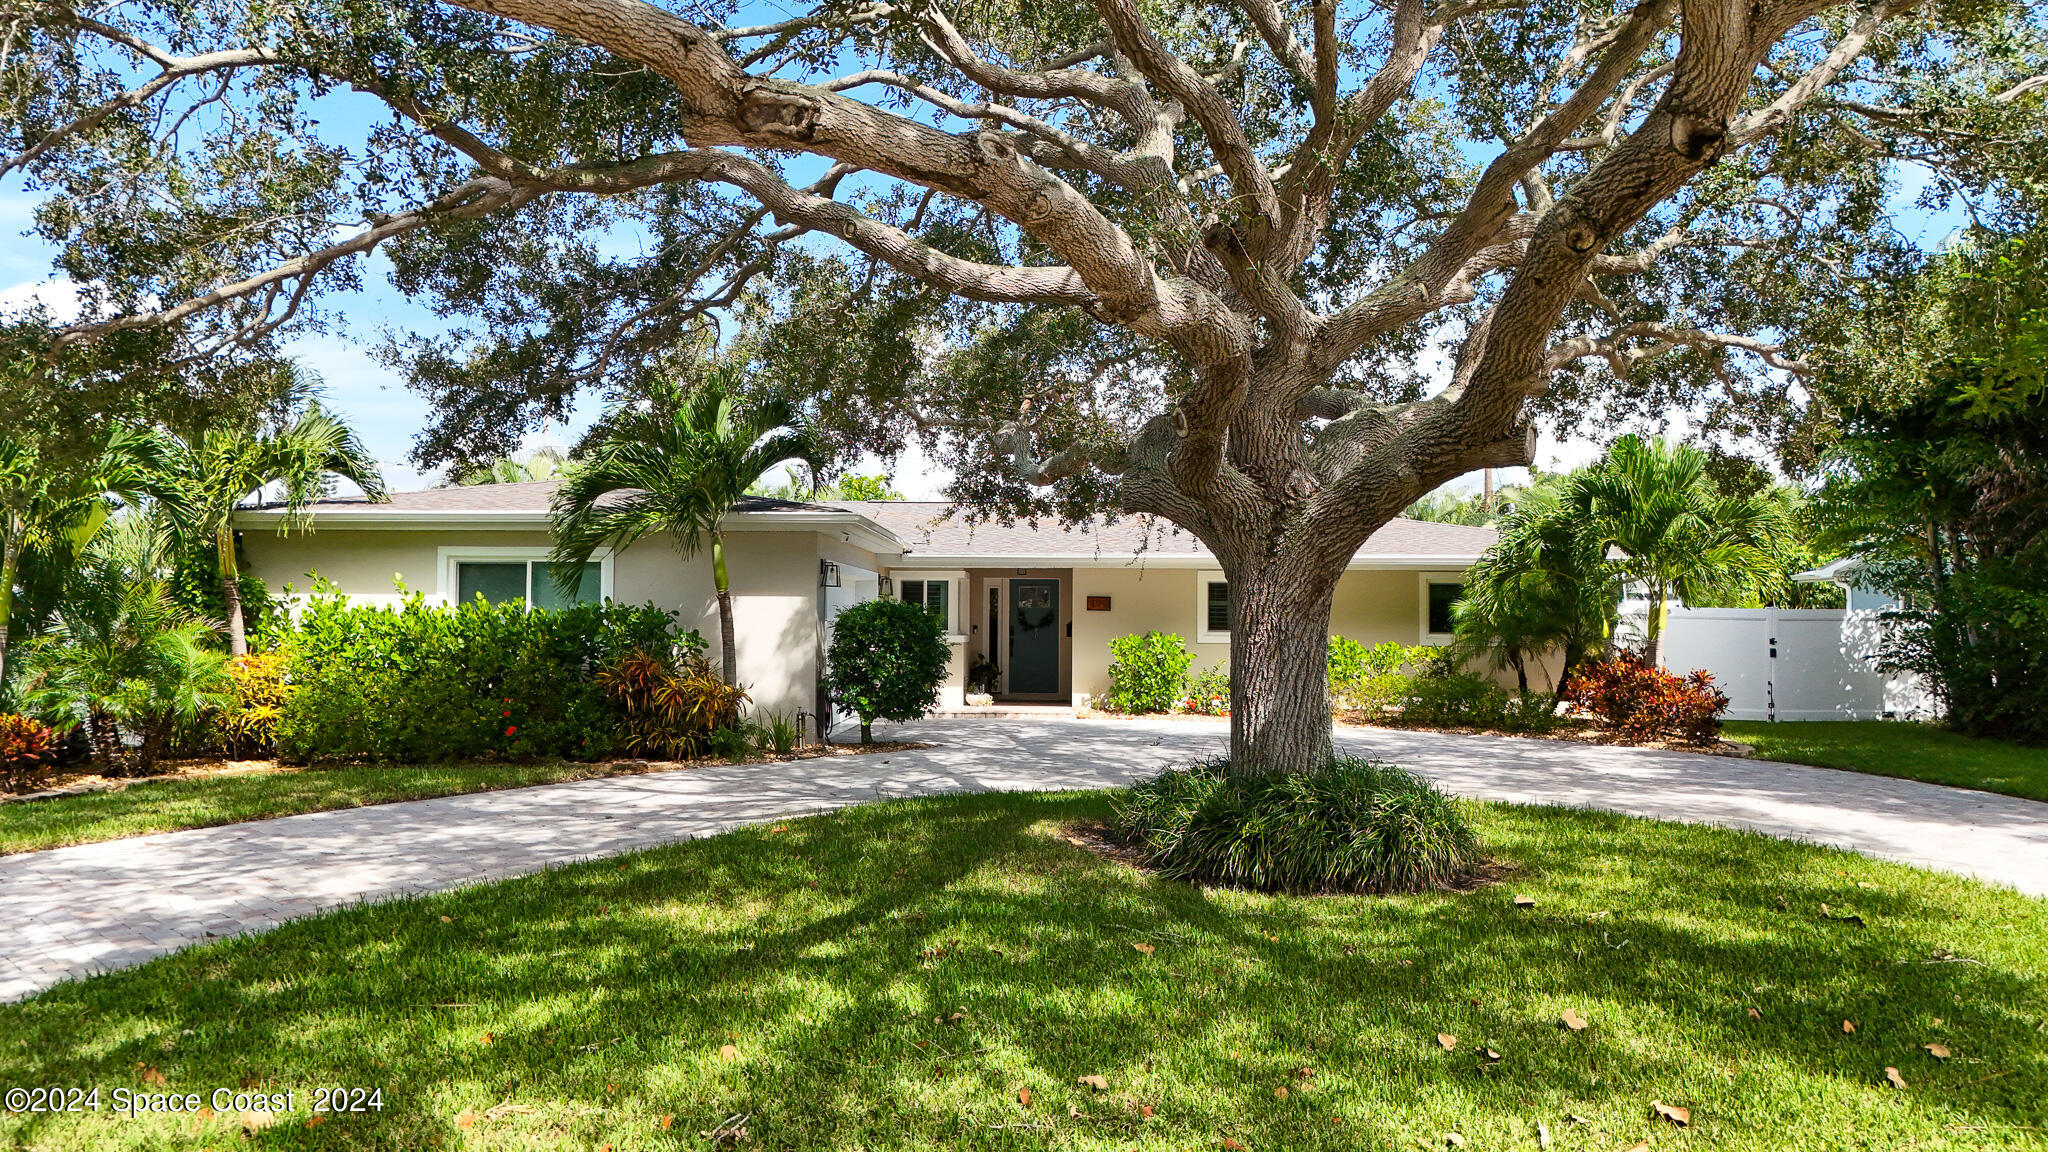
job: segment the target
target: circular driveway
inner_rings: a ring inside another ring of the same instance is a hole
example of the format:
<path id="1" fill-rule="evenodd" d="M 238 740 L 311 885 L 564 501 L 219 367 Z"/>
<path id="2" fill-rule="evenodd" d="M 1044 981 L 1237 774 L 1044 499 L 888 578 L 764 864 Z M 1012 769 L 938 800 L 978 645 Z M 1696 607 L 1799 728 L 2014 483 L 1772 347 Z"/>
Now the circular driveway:
<path id="1" fill-rule="evenodd" d="M 0 857 L 0 1000 L 22 998 L 65 978 L 133 964 L 207 938 L 253 931 L 345 904 L 437 890 L 871 800 L 950 792 L 1085 789 L 1118 785 L 1171 764 L 1223 751 L 1226 723 L 1212 720 L 1092 720 L 988 717 L 933 719 L 876 733 L 935 745 L 919 751 L 782 763 L 707 767 L 340 810 Z M 1405 764 L 1466 797 L 1598 808 L 1643 816 L 1756 830 L 1968 875 L 2048 897 L 2048 804 L 1909 781 L 1762 761 L 1526 739 L 1341 728 L 1337 741 L 1346 751 Z"/>

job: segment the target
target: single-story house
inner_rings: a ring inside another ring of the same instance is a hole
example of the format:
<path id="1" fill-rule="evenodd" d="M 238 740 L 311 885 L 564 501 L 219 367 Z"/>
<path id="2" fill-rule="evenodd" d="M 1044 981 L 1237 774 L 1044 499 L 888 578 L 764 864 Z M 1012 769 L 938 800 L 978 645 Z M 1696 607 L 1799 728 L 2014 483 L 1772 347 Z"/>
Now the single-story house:
<path id="1" fill-rule="evenodd" d="M 944 621 L 954 655 L 940 703 L 959 707 L 977 664 L 996 665 L 1000 701 L 1079 705 L 1107 688 L 1110 638 L 1157 629 L 1186 638 L 1200 670 L 1228 659 L 1228 588 L 1213 556 L 1187 533 L 1137 518 L 1101 519 L 1079 527 L 969 524 L 943 502 L 798 502 L 752 496 L 724 524 L 734 604 L 738 673 L 759 707 L 771 713 L 817 712 L 820 672 L 835 613 L 847 605 L 883 595 L 924 603 Z M 397 492 L 386 504 L 339 497 L 314 504 L 307 527 L 282 534 L 286 514 L 273 507 L 250 508 L 237 516 L 246 568 L 275 591 L 308 589 L 316 575 L 356 600 L 394 602 L 413 591 L 446 603 L 477 596 L 550 605 L 562 599 L 547 574 L 548 518 L 556 480 Z M 1332 628 L 1360 642 L 1442 643 L 1450 639 L 1450 612 L 1467 568 L 1495 541 L 1492 529 L 1396 519 L 1363 543 L 1337 589 Z M 656 603 L 711 639 L 718 630 L 709 556 L 682 557 L 669 539 L 650 537 L 619 553 L 595 555 L 577 598 Z"/>

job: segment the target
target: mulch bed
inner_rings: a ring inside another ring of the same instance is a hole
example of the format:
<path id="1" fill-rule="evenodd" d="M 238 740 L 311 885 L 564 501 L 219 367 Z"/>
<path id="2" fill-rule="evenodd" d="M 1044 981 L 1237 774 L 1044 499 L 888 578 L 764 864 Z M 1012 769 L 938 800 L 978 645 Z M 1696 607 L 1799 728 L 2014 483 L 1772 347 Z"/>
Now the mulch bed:
<path id="1" fill-rule="evenodd" d="M 22 787 L 28 782 L 17 779 L 0 781 L 0 804 L 121 790 L 135 785 L 247 775 L 285 774 L 323 770 L 318 766 L 285 764 L 275 760 L 232 760 L 213 758 L 197 758 L 186 760 L 165 761 L 165 767 L 151 776 L 106 776 L 85 767 L 50 772 L 35 779 L 32 790 Z M 684 761 L 613 760 L 592 762 L 593 776 L 627 775 L 738 764 L 777 763 L 821 758 L 919 750 L 933 746 L 923 742 L 879 741 L 869 745 L 851 744 L 806 745 L 800 750 L 785 754 L 765 753 L 738 760 L 713 757 Z M 472 761 L 471 766 L 488 766 L 489 761 Z"/>

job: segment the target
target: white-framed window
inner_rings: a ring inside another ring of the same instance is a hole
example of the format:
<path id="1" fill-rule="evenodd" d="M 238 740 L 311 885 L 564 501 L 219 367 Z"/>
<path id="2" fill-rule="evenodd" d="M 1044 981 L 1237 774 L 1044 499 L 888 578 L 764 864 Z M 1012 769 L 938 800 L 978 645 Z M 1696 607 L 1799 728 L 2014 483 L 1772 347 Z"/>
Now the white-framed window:
<path id="1" fill-rule="evenodd" d="M 953 643 L 963 642 L 966 623 L 962 598 L 966 587 L 966 573 L 961 570 L 903 572 L 899 570 L 892 575 L 895 598 L 907 602 L 921 604 L 939 620 L 942 632 Z"/>
<path id="2" fill-rule="evenodd" d="M 942 631 L 950 634 L 953 630 L 951 626 L 952 615 L 950 610 L 952 582 L 944 579 L 906 579 L 898 582 L 899 598 L 905 602 L 920 604 L 939 620 Z"/>
<path id="3" fill-rule="evenodd" d="M 1221 571 L 1197 572 L 1196 593 L 1196 638 L 1199 643 L 1227 644 L 1230 640 L 1230 608 L 1229 585 Z"/>
<path id="4" fill-rule="evenodd" d="M 1419 622 L 1420 642 L 1427 644 L 1444 644 L 1454 639 L 1452 607 L 1462 594 L 1466 578 L 1463 572 L 1427 572 L 1420 574 L 1419 605 Z"/>
<path id="5" fill-rule="evenodd" d="M 599 603 L 613 598 L 613 556 L 609 549 L 599 549 L 576 575 L 573 586 L 565 588 L 557 581 L 546 547 L 469 547 L 437 549 L 441 598 L 448 603 L 464 603 L 478 596 L 493 604 L 521 601 L 531 607 L 558 609 L 581 603 Z"/>

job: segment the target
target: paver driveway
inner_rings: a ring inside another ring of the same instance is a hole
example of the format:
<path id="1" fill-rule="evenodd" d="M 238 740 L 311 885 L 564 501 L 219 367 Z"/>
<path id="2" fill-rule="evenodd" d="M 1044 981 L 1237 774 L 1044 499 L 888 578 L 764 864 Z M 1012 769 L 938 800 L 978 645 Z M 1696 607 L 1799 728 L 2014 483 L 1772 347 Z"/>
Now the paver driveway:
<path id="1" fill-rule="evenodd" d="M 852 758 L 683 770 L 336 811 L 58 849 L 0 859 L 0 997 L 15 1000 L 69 976 L 132 964 L 210 937 L 257 930 L 334 906 L 456 886 L 872 799 L 954 791 L 1090 788 L 1111 785 L 1223 747 L 1227 733 L 1221 721 L 990 719 L 927 721 L 888 733 L 935 743 L 929 750 Z M 1977 876 L 2048 896 L 2048 804 L 1899 780 L 1758 761 L 1492 737 L 1349 729 L 1338 736 L 1345 748 L 1421 769 L 1459 795 L 1604 808 L 1639 815 L 1754 829 Z"/>

